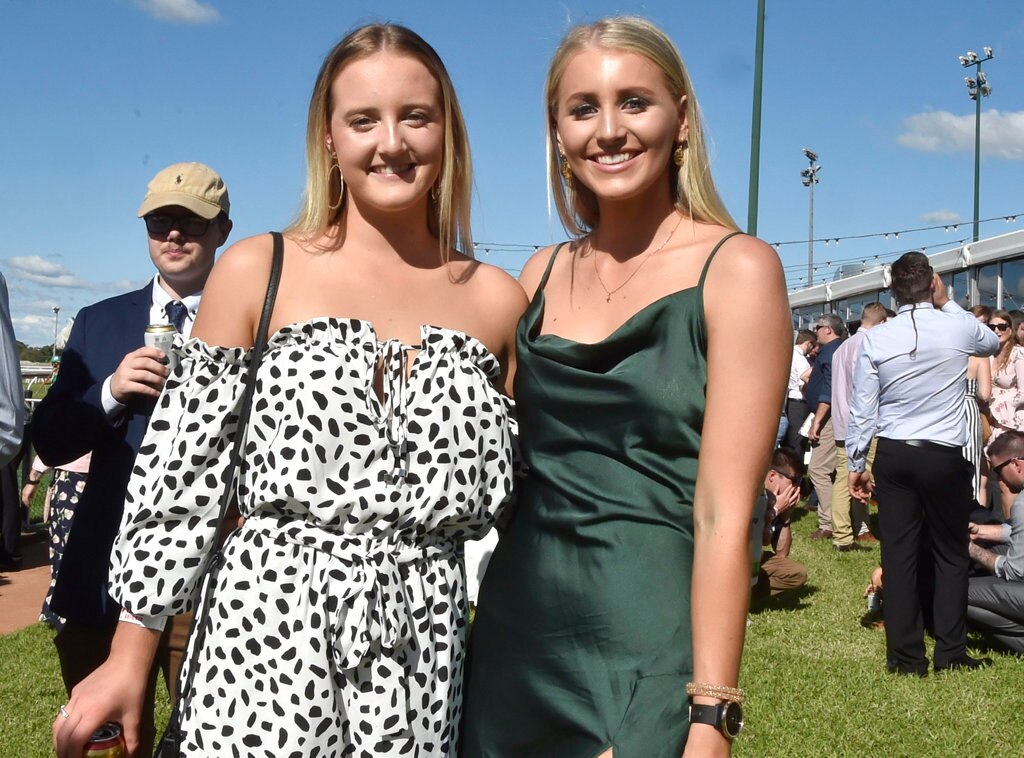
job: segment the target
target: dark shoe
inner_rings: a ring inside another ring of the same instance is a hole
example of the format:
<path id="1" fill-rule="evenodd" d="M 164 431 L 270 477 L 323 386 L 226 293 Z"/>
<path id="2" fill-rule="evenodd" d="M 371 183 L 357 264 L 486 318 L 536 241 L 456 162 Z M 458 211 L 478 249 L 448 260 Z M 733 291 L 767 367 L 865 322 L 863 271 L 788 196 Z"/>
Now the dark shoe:
<path id="1" fill-rule="evenodd" d="M 992 664 L 992 659 L 987 657 L 977 659 L 964 655 L 941 665 L 935 664 L 935 672 L 938 673 L 954 670 L 975 670 L 984 668 Z"/>
<path id="2" fill-rule="evenodd" d="M 924 661 L 923 666 L 912 667 L 892 661 L 887 663 L 887 669 L 888 673 L 903 676 L 916 676 L 920 678 L 925 678 L 928 674 L 927 661 Z"/>
<path id="3" fill-rule="evenodd" d="M 843 553 L 850 552 L 855 552 L 868 549 L 854 542 L 849 544 L 839 545 L 841 544 L 832 544 L 835 551 Z"/>
<path id="4" fill-rule="evenodd" d="M 819 528 L 813 532 L 809 535 L 810 539 L 820 540 L 823 539 L 831 539 L 833 535 L 833 531 Z"/>
<path id="5" fill-rule="evenodd" d="M 879 539 L 869 532 L 864 532 L 856 537 L 856 541 L 861 544 L 870 543 L 879 543 Z"/>

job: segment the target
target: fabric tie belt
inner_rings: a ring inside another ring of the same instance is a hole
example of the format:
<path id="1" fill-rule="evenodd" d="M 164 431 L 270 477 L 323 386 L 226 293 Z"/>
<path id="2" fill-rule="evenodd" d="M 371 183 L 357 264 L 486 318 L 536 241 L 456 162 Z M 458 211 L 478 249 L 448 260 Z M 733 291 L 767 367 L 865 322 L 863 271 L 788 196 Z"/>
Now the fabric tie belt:
<path id="1" fill-rule="evenodd" d="M 242 529 L 255 531 L 278 543 L 289 543 L 314 549 L 330 556 L 332 567 L 327 573 L 328 590 L 335 605 L 346 618 L 337 631 L 333 644 L 339 667 L 351 681 L 342 691 L 349 717 L 373 724 L 375 733 L 384 736 L 408 732 L 408 683 L 403 660 L 412 637 L 415 621 L 402 568 L 422 560 L 456 559 L 455 542 L 446 541 L 429 544 L 416 544 L 403 540 L 340 533 L 286 515 L 257 513 L 247 519 Z"/>

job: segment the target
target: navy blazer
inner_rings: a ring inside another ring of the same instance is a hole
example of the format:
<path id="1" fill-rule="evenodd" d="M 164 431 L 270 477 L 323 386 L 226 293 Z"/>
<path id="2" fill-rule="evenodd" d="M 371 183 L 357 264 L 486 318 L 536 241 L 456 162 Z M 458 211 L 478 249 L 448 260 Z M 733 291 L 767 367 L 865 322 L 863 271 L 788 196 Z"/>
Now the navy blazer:
<path id="1" fill-rule="evenodd" d="M 144 346 L 144 333 L 149 322 L 154 282 L 135 292 L 113 297 L 80 310 L 64 351 L 58 378 L 34 412 L 31 426 L 32 442 L 40 458 L 49 466 L 66 464 L 91 451 L 92 457 L 87 482 L 77 505 L 51 602 L 54 611 L 65 618 L 86 624 L 99 625 L 116 618 L 120 609 L 107 593 L 108 567 L 112 545 L 119 528 L 128 481 L 155 402 L 143 401 L 130 405 L 114 424 L 108 419 L 101 402 L 102 384 L 117 368 L 126 354 Z"/>

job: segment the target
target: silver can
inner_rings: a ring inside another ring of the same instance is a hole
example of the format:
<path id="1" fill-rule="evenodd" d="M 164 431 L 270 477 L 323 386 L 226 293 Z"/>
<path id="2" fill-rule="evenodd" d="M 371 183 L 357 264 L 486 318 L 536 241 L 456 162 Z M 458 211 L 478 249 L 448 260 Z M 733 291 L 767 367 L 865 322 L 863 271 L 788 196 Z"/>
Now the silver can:
<path id="1" fill-rule="evenodd" d="M 867 609 L 870 614 L 880 614 L 882 609 L 882 602 L 881 593 L 875 591 L 867 593 Z"/>
<path id="2" fill-rule="evenodd" d="M 167 363 L 168 367 L 172 372 L 177 366 L 177 357 L 171 349 L 173 344 L 174 338 L 177 332 L 174 326 L 169 324 L 150 324 L 145 331 L 144 340 L 146 347 L 154 347 L 164 352 L 167 357 Z"/>

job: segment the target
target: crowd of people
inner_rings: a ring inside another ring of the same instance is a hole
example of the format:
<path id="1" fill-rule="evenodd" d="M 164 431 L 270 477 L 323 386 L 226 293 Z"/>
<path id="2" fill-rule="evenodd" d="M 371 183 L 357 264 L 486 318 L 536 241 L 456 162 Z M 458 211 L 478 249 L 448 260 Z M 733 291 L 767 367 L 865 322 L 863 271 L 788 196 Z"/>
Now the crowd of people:
<path id="1" fill-rule="evenodd" d="M 121 723 L 131 755 L 150 756 L 157 736 L 152 709 L 161 668 L 175 707 L 159 755 L 245 755 L 256 745 L 325 756 L 727 756 L 743 722 L 739 671 L 750 593 L 769 598 L 804 586 L 808 570 L 791 556 L 792 523 L 808 473 L 817 505 L 817 537 L 844 554 L 881 539 L 888 669 L 923 674 L 922 605 L 931 608 L 936 670 L 982 666 L 966 654 L 966 619 L 1011 647 L 1022 645 L 1024 617 L 1002 592 L 1024 569 L 1024 351 L 1005 311 L 966 313 L 950 300 L 922 254 L 908 254 L 891 266 L 898 313 L 870 303 L 853 331 L 834 313 L 792 336 L 782 266 L 771 247 L 739 232 L 712 183 L 695 91 L 673 42 L 643 18 L 618 17 L 575 28 L 560 42 L 544 85 L 550 189 L 569 241 L 537 252 L 516 280 L 471 258 L 469 141 L 454 86 L 436 51 L 413 31 L 393 24 L 365 25 L 345 36 L 323 61 L 310 98 L 306 136 L 307 180 L 302 210 L 289 229 L 238 241 L 213 261 L 233 230 L 227 186 L 210 167 L 186 161 L 158 171 L 139 206 L 156 275 L 144 288 L 86 307 L 75 320 L 58 377 L 33 418 L 34 475 L 55 468 L 54 580 L 45 605 L 69 698 L 52 725 L 57 755 L 73 757 L 105 720 Z M 470 640 L 464 550 L 497 524 L 501 534 L 480 587 Z M 761 304 L 758 331 L 729 329 L 736 300 Z M 144 344 L 154 324 L 177 335 L 167 350 Z M 871 534 L 868 504 L 879 502 L 879 535 Z M 991 576 L 967 580 L 971 559 Z M 917 580 L 933 574 L 932 598 Z"/>
<path id="2" fill-rule="evenodd" d="M 924 676 L 929 670 L 923 642 L 924 629 L 935 638 L 934 670 L 977 669 L 991 662 L 966 655 L 966 633 L 970 627 L 1016 653 L 1024 651 L 1024 586 L 1015 568 L 1024 550 L 1024 509 L 1016 510 L 1022 485 L 1019 460 L 1024 460 L 1024 391 L 1024 349 L 1019 344 L 1024 316 L 979 305 L 966 312 L 949 299 L 942 282 L 921 253 L 907 253 L 892 265 L 892 291 L 900 308 L 896 313 L 875 302 L 865 306 L 859 320 L 848 325 L 835 314 L 823 314 L 813 332 L 802 330 L 796 333 L 784 419 L 789 428 L 784 439 L 799 450 L 803 439 L 792 427 L 802 424 L 809 446 L 809 471 L 819 523 L 811 539 L 831 539 L 837 552 L 848 552 L 881 540 L 882 565 L 873 575 L 867 591 L 880 596 L 887 642 L 887 667 L 894 673 Z M 878 536 L 871 533 L 868 505 L 872 497 L 878 504 Z"/>

